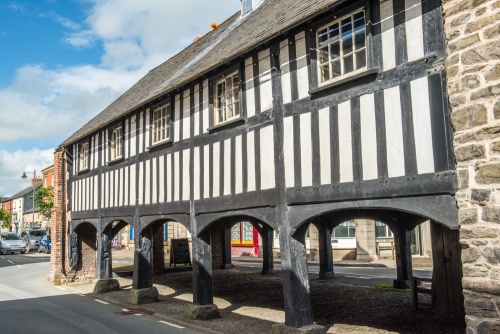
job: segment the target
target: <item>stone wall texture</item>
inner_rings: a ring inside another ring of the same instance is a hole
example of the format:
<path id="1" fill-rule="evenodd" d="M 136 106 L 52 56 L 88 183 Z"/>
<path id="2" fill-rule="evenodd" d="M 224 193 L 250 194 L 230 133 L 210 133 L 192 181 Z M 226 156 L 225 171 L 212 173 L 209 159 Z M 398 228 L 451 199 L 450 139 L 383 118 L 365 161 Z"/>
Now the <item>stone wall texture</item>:
<path id="1" fill-rule="evenodd" d="M 463 280 L 467 328 L 467 333 L 500 333 L 500 155 L 500 0 L 442 0 L 447 46 L 447 57 L 446 64 L 451 115 L 454 132 L 454 144 L 458 182 L 457 198 L 459 210 L 460 238 L 462 246 Z"/>

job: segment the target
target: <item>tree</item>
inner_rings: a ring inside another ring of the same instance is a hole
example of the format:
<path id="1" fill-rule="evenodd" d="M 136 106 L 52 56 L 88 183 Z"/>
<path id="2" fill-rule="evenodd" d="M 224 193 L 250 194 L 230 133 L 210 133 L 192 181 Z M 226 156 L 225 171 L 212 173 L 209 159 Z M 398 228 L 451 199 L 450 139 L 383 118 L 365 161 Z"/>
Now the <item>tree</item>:
<path id="1" fill-rule="evenodd" d="M 10 226 L 10 213 L 2 208 L 0 208 L 0 226 L 3 228 L 8 229 Z"/>
<path id="2" fill-rule="evenodd" d="M 35 192 L 34 196 L 35 206 L 46 219 L 50 219 L 51 215 L 51 210 L 53 206 L 53 187 L 39 187 Z"/>

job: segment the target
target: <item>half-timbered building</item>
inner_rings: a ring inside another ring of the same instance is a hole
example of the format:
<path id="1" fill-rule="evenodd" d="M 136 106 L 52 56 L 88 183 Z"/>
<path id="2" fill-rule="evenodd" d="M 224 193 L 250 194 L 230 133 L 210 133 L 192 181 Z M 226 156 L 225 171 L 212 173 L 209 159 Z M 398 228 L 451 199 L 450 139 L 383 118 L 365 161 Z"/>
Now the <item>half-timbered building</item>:
<path id="1" fill-rule="evenodd" d="M 296 327 L 313 324 L 305 248 L 305 232 L 311 223 L 319 230 L 321 278 L 333 277 L 331 231 L 337 225 L 354 218 L 374 219 L 389 225 L 396 239 L 397 274 L 396 287 L 405 287 L 412 276 L 409 231 L 426 220 L 431 221 L 437 313 L 464 316 L 457 216 L 455 163 L 444 67 L 445 39 L 440 0 L 322 0 L 250 0 L 242 2 L 242 10 L 148 74 L 60 145 L 55 156 L 56 177 L 61 185 L 56 193 L 56 206 L 61 205 L 59 214 L 53 215 L 53 232 L 60 234 L 59 257 L 53 256 L 52 279 L 66 275 L 111 279 L 110 239 L 127 224 L 134 228 L 135 249 L 133 294 L 152 288 L 152 274 L 163 265 L 163 251 L 154 246 L 166 220 L 180 222 L 192 235 L 194 307 L 213 308 L 212 267 L 230 265 L 230 227 L 244 218 L 257 229 L 263 240 L 263 272 L 273 269 L 272 244 L 274 231 L 279 233 L 286 325 Z"/>

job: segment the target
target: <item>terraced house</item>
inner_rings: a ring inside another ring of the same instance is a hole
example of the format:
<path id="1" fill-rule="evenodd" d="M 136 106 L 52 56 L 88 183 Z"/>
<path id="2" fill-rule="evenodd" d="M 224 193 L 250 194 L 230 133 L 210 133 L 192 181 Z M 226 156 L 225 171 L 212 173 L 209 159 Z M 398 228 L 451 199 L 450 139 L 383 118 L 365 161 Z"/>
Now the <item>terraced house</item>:
<path id="1" fill-rule="evenodd" d="M 448 85 L 447 76 L 464 77 L 470 64 L 460 63 L 462 50 L 497 40 L 475 30 L 487 29 L 496 23 L 490 19 L 468 31 L 466 24 L 498 13 L 498 1 L 407 0 L 313 0 L 243 0 L 241 11 L 164 63 L 155 68 L 109 106 L 62 143 L 55 154 L 55 211 L 52 217 L 53 248 L 51 280 L 64 280 L 66 276 L 111 279 L 110 240 L 126 225 L 133 227 L 135 247 L 133 290 L 137 303 L 143 302 L 142 291 L 151 292 L 153 272 L 163 269 L 163 225 L 166 220 L 180 223 L 191 233 L 193 264 L 193 308 L 218 312 L 213 302 L 212 269 L 230 264 L 230 227 L 244 219 L 254 226 L 263 239 L 263 272 L 273 269 L 272 247 L 273 233 L 279 233 L 286 326 L 301 327 L 313 324 L 305 248 L 305 232 L 311 223 L 319 229 L 321 278 L 333 277 L 331 234 L 334 227 L 353 218 L 370 218 L 389 225 L 396 238 L 397 287 L 405 287 L 411 278 L 410 230 L 425 221 L 431 220 L 436 313 L 462 318 L 467 310 L 469 327 L 474 330 L 494 325 L 478 305 L 490 302 L 499 278 L 481 274 L 480 280 L 490 282 L 489 288 L 478 288 L 476 277 L 465 263 L 466 288 L 473 292 L 463 301 L 461 247 L 467 243 L 469 257 L 463 261 L 480 267 L 485 260 L 478 246 L 485 248 L 498 234 L 498 228 L 489 226 L 499 207 L 494 205 L 494 185 L 479 186 L 491 212 L 485 216 L 469 196 L 475 171 L 467 164 L 479 156 L 462 157 L 457 166 L 454 147 L 466 146 L 464 131 L 479 126 L 498 126 L 498 113 L 493 114 L 493 103 L 486 102 L 484 123 L 464 111 L 454 112 L 473 99 L 461 93 L 461 80 L 454 86 Z M 486 50 L 475 58 L 487 63 L 478 70 L 478 85 L 488 86 L 482 73 L 490 69 Z M 487 88 L 478 99 L 490 101 L 496 90 Z M 460 235 L 459 223 L 468 218 L 469 233 Z M 483 159 L 490 159 L 486 144 Z M 454 97 L 450 105 L 449 86 Z M 491 183 L 498 184 L 498 172 Z"/>

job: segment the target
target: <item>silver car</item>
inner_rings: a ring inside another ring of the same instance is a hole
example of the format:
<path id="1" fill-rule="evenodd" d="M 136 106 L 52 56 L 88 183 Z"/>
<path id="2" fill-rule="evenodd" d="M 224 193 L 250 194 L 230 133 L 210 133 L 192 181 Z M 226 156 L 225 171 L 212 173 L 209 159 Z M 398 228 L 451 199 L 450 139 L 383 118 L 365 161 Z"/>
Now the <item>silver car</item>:
<path id="1" fill-rule="evenodd" d="M 38 248 L 40 241 L 43 236 L 47 234 L 45 230 L 23 230 L 21 234 L 21 239 L 24 240 L 25 244 L 25 250 L 28 252 L 32 250 L 38 250 Z"/>
<path id="2" fill-rule="evenodd" d="M 26 253 L 26 246 L 24 241 L 20 239 L 17 233 L 11 232 L 0 232 L 0 254 L 9 253 L 13 253 L 18 252 L 22 254 Z"/>

